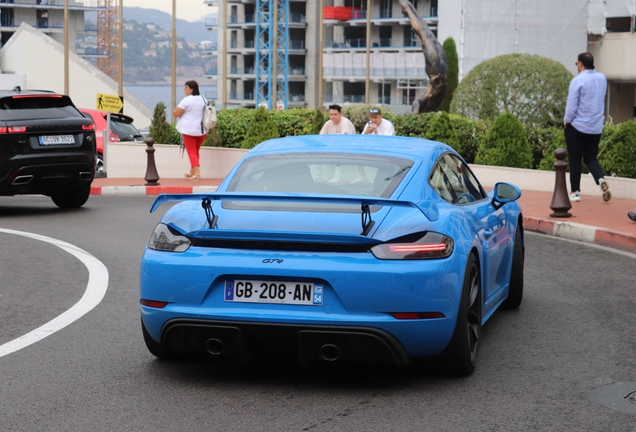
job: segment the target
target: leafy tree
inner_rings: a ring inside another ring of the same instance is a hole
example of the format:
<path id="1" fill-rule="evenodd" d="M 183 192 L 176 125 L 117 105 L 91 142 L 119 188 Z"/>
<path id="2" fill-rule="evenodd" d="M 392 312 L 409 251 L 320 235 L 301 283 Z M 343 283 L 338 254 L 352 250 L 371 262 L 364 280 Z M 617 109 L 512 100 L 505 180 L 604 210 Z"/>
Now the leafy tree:
<path id="1" fill-rule="evenodd" d="M 636 178 L 636 122 L 630 120 L 615 126 L 615 129 L 601 145 L 599 153 L 599 161 L 606 175 L 614 174 L 620 177 Z"/>
<path id="2" fill-rule="evenodd" d="M 253 118 L 241 147 L 245 149 L 250 149 L 264 141 L 274 138 L 278 138 L 280 135 L 269 111 L 263 107 L 259 107 L 256 111 Z"/>
<path id="3" fill-rule="evenodd" d="M 445 95 L 439 107 L 439 110 L 449 112 L 454 93 L 458 86 L 459 76 L 459 64 L 457 50 L 455 42 L 452 37 L 448 37 L 444 42 L 442 46 L 446 54 L 447 62 L 447 86 Z"/>
<path id="4" fill-rule="evenodd" d="M 166 105 L 162 102 L 158 102 L 154 109 L 153 116 L 149 130 L 149 137 L 152 137 L 157 144 L 169 144 L 173 143 L 173 139 L 170 127 L 166 120 Z"/>
<path id="5" fill-rule="evenodd" d="M 426 138 L 436 141 L 442 142 L 448 145 L 454 149 L 459 153 L 461 153 L 460 143 L 458 137 L 447 112 L 440 112 L 430 123 L 426 132 Z"/>
<path id="6" fill-rule="evenodd" d="M 556 125 L 562 123 L 569 85 L 572 75 L 562 64 L 548 58 L 530 54 L 506 54 L 483 62 L 476 66 L 462 80 L 454 94 L 451 104 L 451 112 L 476 120 L 493 120 L 503 113 L 513 114 L 526 125 L 543 126 Z"/>
<path id="7" fill-rule="evenodd" d="M 532 151 L 525 132 L 523 124 L 512 114 L 506 113 L 500 115 L 488 130 L 480 146 L 475 159 L 475 163 L 484 165 L 513 167 L 522 168 L 532 168 Z"/>

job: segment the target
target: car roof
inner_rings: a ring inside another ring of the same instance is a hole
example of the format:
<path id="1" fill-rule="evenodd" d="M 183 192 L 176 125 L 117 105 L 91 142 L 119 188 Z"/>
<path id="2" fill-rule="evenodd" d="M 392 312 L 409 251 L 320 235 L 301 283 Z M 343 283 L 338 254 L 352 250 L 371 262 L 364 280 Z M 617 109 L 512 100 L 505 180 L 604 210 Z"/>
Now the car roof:
<path id="1" fill-rule="evenodd" d="M 448 151 L 455 152 L 451 147 L 443 143 L 420 138 L 393 136 L 347 135 L 307 135 L 303 136 L 293 136 L 265 141 L 253 149 L 254 154 L 295 152 L 302 151 L 313 152 L 347 152 L 390 155 L 402 157 L 419 157 L 425 160 L 435 157 L 440 153 Z"/>
<path id="2" fill-rule="evenodd" d="M 52 91 L 46 90 L 14 90 L 2 89 L 0 92 L 0 97 L 7 97 L 19 95 L 44 95 L 59 94 L 57 93 Z M 61 96 L 65 96 L 63 95 L 60 94 Z"/>

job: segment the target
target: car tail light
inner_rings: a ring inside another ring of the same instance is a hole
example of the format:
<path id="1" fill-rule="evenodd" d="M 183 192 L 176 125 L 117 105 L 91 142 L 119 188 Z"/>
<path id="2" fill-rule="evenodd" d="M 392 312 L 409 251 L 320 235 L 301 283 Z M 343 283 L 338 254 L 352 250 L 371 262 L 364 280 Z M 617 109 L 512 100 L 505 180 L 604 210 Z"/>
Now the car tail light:
<path id="1" fill-rule="evenodd" d="M 451 255 L 453 251 L 454 243 L 451 238 L 442 234 L 434 232 L 426 232 L 421 235 L 412 235 L 395 239 L 389 242 L 372 247 L 371 251 L 376 258 L 384 260 L 420 260 L 445 258 Z"/>
<path id="2" fill-rule="evenodd" d="M 9 127 L 8 130 L 9 133 L 25 133 L 27 129 L 27 128 L 23 126 L 24 127 Z"/>
<path id="3" fill-rule="evenodd" d="M 8 132 L 8 128 L 6 127 L 0 127 L 0 133 L 6 133 Z"/>
<path id="4" fill-rule="evenodd" d="M 110 137 L 110 141 L 113 142 L 119 142 L 120 140 L 119 136 L 116 134 L 111 133 Z"/>
<path id="5" fill-rule="evenodd" d="M 87 125 L 82 125 L 82 129 L 86 131 L 91 131 L 95 130 L 95 126 L 94 124 L 91 124 Z"/>
<path id="6" fill-rule="evenodd" d="M 191 245 L 190 240 L 175 229 L 162 223 L 159 223 L 151 235 L 148 244 L 148 248 L 154 250 L 172 252 L 186 252 Z"/>
<path id="7" fill-rule="evenodd" d="M 445 318 L 444 314 L 440 312 L 395 312 L 391 314 L 394 318 L 402 320 L 419 319 L 432 319 Z"/>
<path id="8" fill-rule="evenodd" d="M 36 98 L 61 98 L 64 96 L 57 94 L 33 94 L 31 95 L 18 95 L 12 96 L 13 99 L 17 99 Z"/>
<path id="9" fill-rule="evenodd" d="M 160 309 L 165 307 L 168 303 L 168 302 L 157 301 L 151 300 L 141 299 L 140 302 L 141 305 L 149 307 L 158 308 Z"/>

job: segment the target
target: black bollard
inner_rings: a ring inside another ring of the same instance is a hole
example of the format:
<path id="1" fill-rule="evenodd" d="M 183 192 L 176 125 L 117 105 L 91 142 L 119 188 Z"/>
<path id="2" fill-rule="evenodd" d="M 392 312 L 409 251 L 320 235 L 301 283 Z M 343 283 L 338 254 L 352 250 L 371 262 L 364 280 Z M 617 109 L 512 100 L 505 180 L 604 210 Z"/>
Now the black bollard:
<path id="1" fill-rule="evenodd" d="M 146 151 L 147 153 L 147 167 L 145 177 L 146 182 L 145 186 L 156 186 L 161 185 L 158 183 L 159 177 L 156 167 L 154 155 L 155 149 L 153 148 L 154 142 L 154 138 L 147 138 L 145 141 L 147 145 Z"/>
<path id="2" fill-rule="evenodd" d="M 572 207 L 567 190 L 565 173 L 567 168 L 567 163 L 564 161 L 567 155 L 566 149 L 561 148 L 557 148 L 554 153 L 557 160 L 554 164 L 555 172 L 555 186 L 550 208 L 554 211 L 549 217 L 562 218 L 567 218 L 573 215 L 567 211 Z"/>

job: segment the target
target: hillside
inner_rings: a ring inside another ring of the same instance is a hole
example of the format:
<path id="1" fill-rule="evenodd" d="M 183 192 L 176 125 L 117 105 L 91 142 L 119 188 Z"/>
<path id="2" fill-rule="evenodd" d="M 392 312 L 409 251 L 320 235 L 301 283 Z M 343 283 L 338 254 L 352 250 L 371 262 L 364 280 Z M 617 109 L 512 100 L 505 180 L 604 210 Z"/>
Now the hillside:
<path id="1" fill-rule="evenodd" d="M 170 14 L 154 9 L 135 7 L 124 7 L 124 21 L 135 21 L 142 24 L 153 23 L 168 31 L 172 32 L 172 17 Z M 216 13 L 212 13 L 202 17 L 201 21 L 195 22 L 191 22 L 177 18 L 177 34 L 182 37 L 187 41 L 200 42 L 208 40 L 216 42 L 217 38 L 217 32 L 208 30 L 205 26 L 204 19 L 209 18 L 216 18 Z"/>

